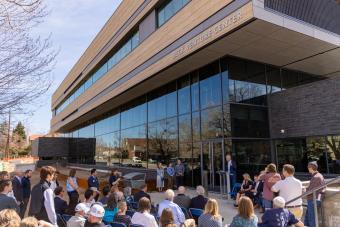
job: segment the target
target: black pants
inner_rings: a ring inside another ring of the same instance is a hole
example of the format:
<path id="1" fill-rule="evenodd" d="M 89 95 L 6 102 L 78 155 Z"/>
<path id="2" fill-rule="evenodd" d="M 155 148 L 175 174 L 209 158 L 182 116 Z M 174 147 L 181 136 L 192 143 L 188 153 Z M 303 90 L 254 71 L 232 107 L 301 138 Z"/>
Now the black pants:
<path id="1" fill-rule="evenodd" d="M 69 197 L 69 203 L 67 211 L 68 214 L 73 215 L 75 214 L 75 208 L 76 206 L 79 202 L 79 195 L 77 191 L 73 191 L 71 192 L 67 192 Z"/>
<path id="2" fill-rule="evenodd" d="M 184 176 L 176 176 L 176 183 L 177 189 L 179 186 L 183 186 L 183 182 Z"/>
<path id="3" fill-rule="evenodd" d="M 24 216 L 26 212 L 29 201 L 29 198 L 24 198 L 22 203 L 20 205 L 20 217 L 23 218 L 24 218 Z"/>

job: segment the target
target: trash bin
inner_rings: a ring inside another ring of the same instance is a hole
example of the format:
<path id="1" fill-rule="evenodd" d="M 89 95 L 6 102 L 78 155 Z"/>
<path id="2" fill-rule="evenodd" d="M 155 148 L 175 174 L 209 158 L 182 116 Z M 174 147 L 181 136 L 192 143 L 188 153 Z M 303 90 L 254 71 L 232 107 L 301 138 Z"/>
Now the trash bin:
<path id="1" fill-rule="evenodd" d="M 133 173 L 129 173 L 123 176 L 123 181 L 124 187 L 131 187 L 133 189 L 139 189 L 145 182 L 146 175 L 145 173 L 135 172 L 131 172 Z"/>

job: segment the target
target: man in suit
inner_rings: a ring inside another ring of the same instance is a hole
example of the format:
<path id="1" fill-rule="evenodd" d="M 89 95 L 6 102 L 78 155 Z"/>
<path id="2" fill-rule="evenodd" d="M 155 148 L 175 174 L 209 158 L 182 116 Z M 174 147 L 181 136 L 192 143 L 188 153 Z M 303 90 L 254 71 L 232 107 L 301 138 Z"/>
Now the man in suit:
<path id="1" fill-rule="evenodd" d="M 67 208 L 67 202 L 63 199 L 64 195 L 64 191 L 63 187 L 59 186 L 54 190 L 55 198 L 54 197 L 55 212 L 58 214 L 65 214 L 65 212 Z"/>
<path id="2" fill-rule="evenodd" d="M 135 192 L 134 198 L 134 202 L 138 203 L 141 198 L 144 197 L 148 198 L 150 201 L 151 203 L 151 198 L 149 194 L 147 194 L 147 184 L 143 184 L 140 188 L 140 191 L 136 193 Z"/>
<path id="3" fill-rule="evenodd" d="M 16 170 L 15 175 L 12 180 L 13 192 L 20 210 L 19 216 L 22 218 L 24 217 L 24 215 L 23 211 L 25 211 L 24 208 L 23 194 L 22 179 L 23 173 L 19 171 L 17 171 Z"/>
<path id="4" fill-rule="evenodd" d="M 225 168 L 226 174 L 228 174 L 230 178 L 230 183 L 229 181 L 230 186 L 230 190 L 232 190 L 234 185 L 235 185 L 237 176 L 236 174 L 237 170 L 236 163 L 232 158 L 230 154 L 227 154 L 226 157 L 226 164 Z"/>
<path id="5" fill-rule="evenodd" d="M 95 188 L 97 189 L 97 193 L 95 197 L 95 201 L 98 201 L 99 195 L 98 190 L 99 192 L 99 181 L 97 177 L 97 170 L 95 169 L 91 169 L 91 174 L 88 179 L 88 188 Z"/>

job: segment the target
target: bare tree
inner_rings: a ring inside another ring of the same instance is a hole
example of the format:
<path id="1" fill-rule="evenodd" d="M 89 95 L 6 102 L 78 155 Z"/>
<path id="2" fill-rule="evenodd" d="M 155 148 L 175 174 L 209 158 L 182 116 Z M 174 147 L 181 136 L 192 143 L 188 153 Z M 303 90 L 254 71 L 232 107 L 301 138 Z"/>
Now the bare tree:
<path id="1" fill-rule="evenodd" d="M 0 0 L 0 114 L 7 113 L 10 108 L 13 111 L 27 112 L 27 105 L 33 105 L 37 98 L 46 92 L 50 88 L 52 81 L 51 71 L 54 65 L 54 61 L 57 53 L 51 46 L 50 37 L 44 38 L 33 35 L 33 29 L 42 22 L 44 18 L 48 13 L 43 0 Z"/>

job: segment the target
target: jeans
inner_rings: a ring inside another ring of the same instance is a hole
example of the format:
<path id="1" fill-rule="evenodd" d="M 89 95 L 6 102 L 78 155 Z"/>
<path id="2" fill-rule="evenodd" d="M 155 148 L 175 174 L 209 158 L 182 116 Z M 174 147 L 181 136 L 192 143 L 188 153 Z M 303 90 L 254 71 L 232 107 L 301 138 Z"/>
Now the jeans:
<path id="1" fill-rule="evenodd" d="M 308 200 L 307 203 L 307 209 L 304 221 L 304 225 L 308 226 L 309 227 L 315 227 L 316 225 L 315 220 L 314 205 L 313 200 Z M 321 205 L 321 201 L 317 201 L 317 207 L 320 207 Z"/>
<path id="2" fill-rule="evenodd" d="M 262 205 L 265 210 L 267 209 L 271 209 L 273 206 L 272 205 L 272 201 L 270 200 L 264 199 L 263 197 L 262 201 Z"/>
<path id="3" fill-rule="evenodd" d="M 236 174 L 231 174 L 229 175 L 230 177 L 230 189 L 232 192 L 233 189 L 234 184 L 235 186 L 236 180 Z"/>

